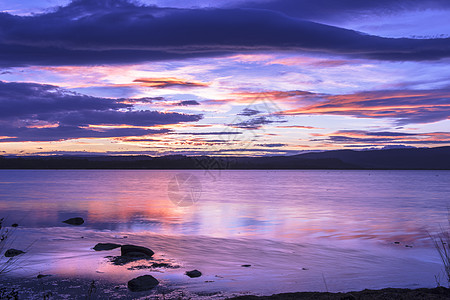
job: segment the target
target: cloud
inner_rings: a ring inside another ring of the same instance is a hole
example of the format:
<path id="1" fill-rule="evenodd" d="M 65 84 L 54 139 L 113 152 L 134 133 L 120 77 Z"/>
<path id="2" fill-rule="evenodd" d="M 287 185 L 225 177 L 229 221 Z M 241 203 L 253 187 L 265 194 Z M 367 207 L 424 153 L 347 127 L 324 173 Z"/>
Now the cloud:
<path id="1" fill-rule="evenodd" d="M 5 119 L 12 117 L 15 118 L 24 118 L 35 114 L 51 116 L 51 114 L 57 114 L 61 112 L 74 111 L 102 111 L 110 109 L 115 110 L 131 108 L 131 105 L 124 104 L 104 98 L 92 97 L 76 93 L 51 85 L 44 85 L 33 83 L 9 82 L 4 82 L 0 81 L 0 118 Z"/>
<path id="2" fill-rule="evenodd" d="M 390 144 L 419 145 L 423 145 L 436 144 L 434 145 L 450 144 L 450 132 L 415 133 L 391 132 L 376 132 L 357 130 L 343 130 L 328 134 L 313 134 L 316 138 L 310 140 L 316 142 L 318 141 L 336 144 L 355 145 L 361 144 L 365 146 L 368 144 L 375 146 Z"/>
<path id="3" fill-rule="evenodd" d="M 419 60 L 438 59 L 450 56 L 450 39 L 403 39 L 385 38 L 363 34 L 354 31 L 290 17 L 275 11 L 263 9 L 244 9 L 240 8 L 220 9 L 173 9 L 139 5 L 121 0 L 105 0 L 101 1 L 77 0 L 64 7 L 59 8 L 52 12 L 28 16 L 18 16 L 5 13 L 0 13 L 0 54 L 0 66 L 51 65 L 73 65 L 138 62 L 222 55 L 232 53 L 263 51 L 308 51 L 386 60 Z"/>
<path id="4" fill-rule="evenodd" d="M 200 103 L 198 101 L 194 100 L 183 100 L 185 101 L 181 101 L 176 104 L 176 105 L 181 106 L 185 106 L 200 105 Z"/>
<path id="5" fill-rule="evenodd" d="M 247 92 L 249 91 L 231 93 L 232 99 L 225 100 L 232 102 L 246 103 L 251 105 L 261 103 L 265 109 L 264 112 L 267 112 L 267 105 L 271 109 L 279 109 L 277 106 L 277 102 L 280 101 L 287 102 L 288 100 L 295 103 L 300 99 L 304 101 L 307 99 L 315 101 L 321 96 L 312 92 L 297 90 L 291 91 L 275 91 L 253 92 Z"/>
<path id="6" fill-rule="evenodd" d="M 161 142 L 161 140 L 160 139 L 144 138 L 120 138 L 119 140 L 123 142 L 155 142 Z"/>
<path id="7" fill-rule="evenodd" d="M 393 119 L 398 125 L 414 123 L 430 123 L 448 119 L 450 118 L 450 90 L 446 89 L 438 90 L 397 90 L 373 91 L 342 95 L 323 95 L 317 94 L 317 103 L 282 112 L 280 114 L 289 115 L 346 115 L 361 118 L 386 118 Z"/>
<path id="8" fill-rule="evenodd" d="M 363 1 L 359 0 L 317 0 L 313 1 L 307 0 L 283 0 L 259 1 L 251 0 L 241 4 L 237 4 L 241 7 L 267 9 L 284 13 L 292 16 L 309 19 L 341 19 L 363 14 L 365 15 L 385 13 L 383 14 L 406 11 L 437 9 L 450 9 L 450 3 L 445 0 L 367 0 Z"/>
<path id="9" fill-rule="evenodd" d="M 137 98 L 135 99 L 131 98 L 123 99 L 122 103 L 131 104 L 147 104 L 152 103 L 158 101 L 165 101 L 167 100 L 163 97 L 144 97 L 142 98 Z"/>
<path id="10" fill-rule="evenodd" d="M 46 141 L 79 138 L 134 136 L 163 133 L 170 131 L 168 129 L 158 130 L 138 127 L 147 127 L 197 121 L 201 119 L 202 115 L 195 115 L 144 110 L 134 110 L 133 105 L 123 103 L 125 99 L 113 99 L 94 97 L 76 93 L 51 85 L 43 85 L 34 83 L 0 82 L 0 136 L 10 137 L 1 141 Z M 109 125 L 101 127 L 97 125 Z M 143 101 L 149 100 L 144 97 Z"/>
<path id="11" fill-rule="evenodd" d="M 243 109 L 241 113 L 237 114 L 239 115 L 246 116 L 251 116 L 256 115 L 261 113 L 261 111 L 254 109 L 248 108 L 244 108 L 246 109 Z"/>
<path id="12" fill-rule="evenodd" d="M 242 132 L 234 131 L 235 132 L 229 131 L 220 131 L 218 132 L 181 132 L 175 133 L 173 134 L 186 135 L 233 135 L 242 134 Z"/>
<path id="13" fill-rule="evenodd" d="M 136 79 L 132 82 L 140 83 L 143 86 L 156 88 L 179 87 L 185 88 L 200 87 L 204 87 L 208 86 L 208 84 L 200 82 L 188 81 L 181 79 L 174 78 L 170 77 L 166 78 L 142 78 Z"/>
<path id="14" fill-rule="evenodd" d="M 287 145 L 283 143 L 269 143 L 267 144 L 257 144 L 254 146 L 264 147 L 273 148 L 277 148 L 282 147 Z"/>
<path id="15" fill-rule="evenodd" d="M 287 122 L 284 120 L 274 120 L 264 116 L 260 116 L 262 117 L 257 117 L 247 120 L 236 123 L 230 124 L 229 126 L 237 128 L 245 129 L 250 130 L 256 130 L 260 129 L 265 125 L 273 123 L 278 123 Z"/>
<path id="16" fill-rule="evenodd" d="M 310 126 L 293 125 L 289 125 L 285 126 L 276 126 L 277 128 L 281 128 L 292 129 L 290 128 L 297 129 L 325 129 L 323 128 L 316 127 Z"/>
<path id="17" fill-rule="evenodd" d="M 1 132 L 10 138 L 0 140 L 2 142 L 14 142 L 37 141 L 57 141 L 82 138 L 107 138 L 129 136 L 137 136 L 157 134 L 164 134 L 170 131 L 167 129 L 156 130 L 152 129 L 130 128 L 116 128 L 104 130 L 92 130 L 75 126 L 69 126 L 61 125 L 57 127 L 47 128 L 39 128 L 17 127 L 5 125 L 2 124 Z"/>

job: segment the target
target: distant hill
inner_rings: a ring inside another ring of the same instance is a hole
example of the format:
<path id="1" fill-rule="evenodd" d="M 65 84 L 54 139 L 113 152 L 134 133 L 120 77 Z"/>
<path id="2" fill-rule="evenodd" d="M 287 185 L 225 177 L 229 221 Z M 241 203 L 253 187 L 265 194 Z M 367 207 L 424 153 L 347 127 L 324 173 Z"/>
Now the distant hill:
<path id="1" fill-rule="evenodd" d="M 371 169 L 430 170 L 450 170 L 450 147 L 437 147 L 435 148 L 415 148 L 357 151 L 351 150 L 338 150 L 321 152 L 307 153 L 291 156 L 241 157 L 226 157 L 192 156 L 176 155 L 159 157 L 141 156 L 48 156 L 0 157 L 0 169 Z"/>
<path id="2" fill-rule="evenodd" d="M 308 153 L 297 156 L 307 159 L 319 159 L 331 158 L 338 159 L 345 163 L 357 166 L 363 169 L 446 169 L 450 169 L 450 147 L 437 147 L 435 148 L 406 148 L 379 150 L 360 151 L 344 150 L 331 151 L 316 153 Z"/>

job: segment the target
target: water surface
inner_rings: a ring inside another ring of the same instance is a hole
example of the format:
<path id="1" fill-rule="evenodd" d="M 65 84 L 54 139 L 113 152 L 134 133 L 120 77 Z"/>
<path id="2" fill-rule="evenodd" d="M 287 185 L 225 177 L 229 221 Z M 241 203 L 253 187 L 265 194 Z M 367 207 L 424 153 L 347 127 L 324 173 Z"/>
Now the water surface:
<path id="1" fill-rule="evenodd" d="M 237 171 L 213 171 L 59 170 L 2 170 L 0 174 L 0 211 L 8 222 L 18 222 L 16 245 L 29 248 L 26 267 L 16 271 L 16 275 L 33 276 L 38 273 L 49 273 L 69 277 L 101 278 L 116 282 L 124 282 L 141 274 L 152 274 L 166 286 L 189 291 L 255 293 L 267 294 L 279 292 L 308 291 L 344 291 L 368 288 L 401 287 L 434 287 L 441 268 L 439 257 L 430 242 L 429 233 L 437 232 L 441 226 L 446 226 L 450 191 L 450 171 L 444 171 Z M 91 249 L 97 242 L 131 243 L 149 247 L 155 251 L 155 257 L 181 267 L 176 269 L 134 270 L 112 265 L 104 256 L 117 254 L 121 251 L 96 252 Z M 79 227 L 62 224 L 63 219 L 82 216 L 86 223 Z M 204 275 L 196 279 L 187 278 L 183 273 L 193 268 L 201 270 Z M 246 263 L 252 267 L 240 267 Z"/>

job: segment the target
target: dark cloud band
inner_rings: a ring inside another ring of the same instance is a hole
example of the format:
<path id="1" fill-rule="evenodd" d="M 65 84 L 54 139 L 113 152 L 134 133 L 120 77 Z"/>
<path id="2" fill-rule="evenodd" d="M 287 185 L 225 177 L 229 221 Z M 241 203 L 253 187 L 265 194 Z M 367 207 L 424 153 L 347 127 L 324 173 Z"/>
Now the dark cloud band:
<path id="1" fill-rule="evenodd" d="M 309 51 L 387 60 L 417 60 L 438 59 L 450 56 L 450 39 L 394 39 L 367 35 L 354 31 L 289 17 L 276 11 L 261 9 L 170 9 L 136 5 L 123 0 L 92 1 L 78 0 L 53 12 L 30 16 L 16 16 L 6 13 L 0 14 L 0 65 L 5 66 L 30 65 L 68 65 L 106 63 L 123 63 L 145 61 L 188 58 L 249 51 Z"/>

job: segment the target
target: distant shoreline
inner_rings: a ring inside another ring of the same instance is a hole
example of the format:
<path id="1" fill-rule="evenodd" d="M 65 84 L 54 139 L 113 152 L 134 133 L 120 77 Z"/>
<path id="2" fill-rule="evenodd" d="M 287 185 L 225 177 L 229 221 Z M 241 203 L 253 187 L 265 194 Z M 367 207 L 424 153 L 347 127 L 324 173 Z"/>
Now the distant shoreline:
<path id="1" fill-rule="evenodd" d="M 438 147 L 434 148 L 413 148 L 359 151 L 351 150 L 339 150 L 320 152 L 313 152 L 290 156 L 238 157 L 220 156 L 192 156 L 176 155 L 157 157 L 137 155 L 133 156 L 42 156 L 0 156 L 0 169 L 115 169 L 138 170 L 228 170 L 357 170 L 450 170 L 450 147 Z"/>

